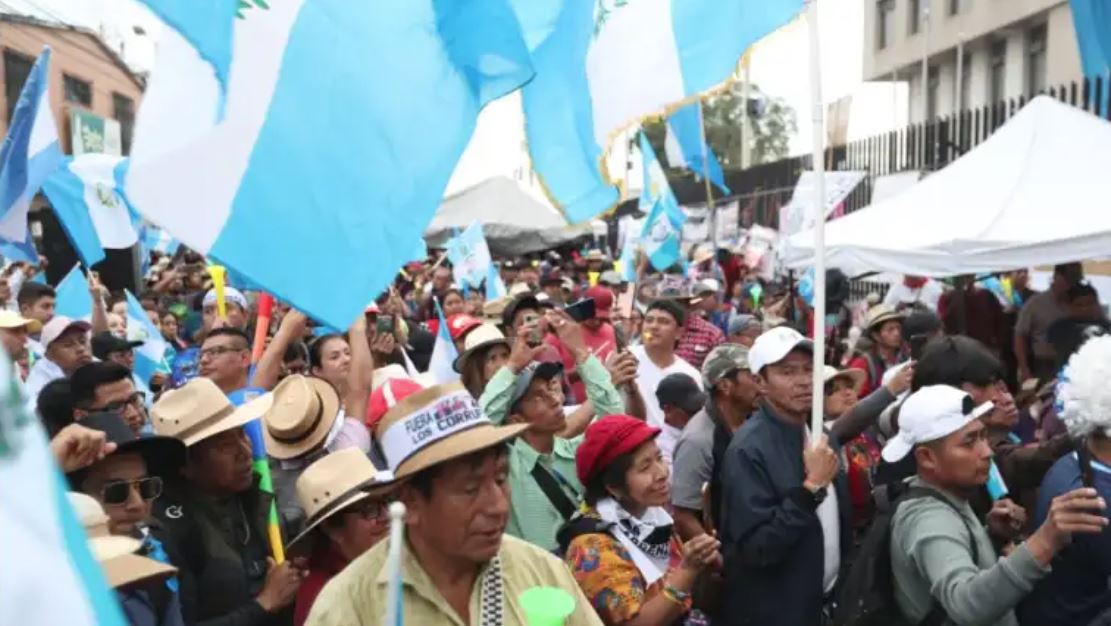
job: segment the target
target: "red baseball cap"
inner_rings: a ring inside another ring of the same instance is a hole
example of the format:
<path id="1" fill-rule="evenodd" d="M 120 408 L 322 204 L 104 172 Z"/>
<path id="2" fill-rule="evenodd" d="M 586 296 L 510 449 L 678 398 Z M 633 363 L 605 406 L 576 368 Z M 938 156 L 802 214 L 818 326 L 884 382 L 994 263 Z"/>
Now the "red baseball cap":
<path id="1" fill-rule="evenodd" d="M 458 341 L 466 335 L 470 331 L 482 325 L 483 322 L 479 319 L 470 315 L 464 314 L 458 314 L 447 318 L 448 330 L 453 341 Z"/>
<path id="2" fill-rule="evenodd" d="M 601 472 L 619 456 L 631 452 L 645 442 L 655 437 L 661 432 L 659 428 L 649 426 L 642 420 L 626 415 L 609 415 L 595 421 L 586 429 L 583 440 L 576 451 L 576 473 L 581 483 L 585 485 L 593 477 Z"/>
<path id="3" fill-rule="evenodd" d="M 408 396 L 424 389 L 422 385 L 411 379 L 405 378 L 391 378 L 372 392 L 368 404 L 366 420 L 367 427 L 373 432 L 377 424 L 387 412 L 403 399 Z"/>
<path id="4" fill-rule="evenodd" d="M 602 286 L 595 286 L 586 290 L 584 297 L 593 299 L 595 303 L 595 318 L 602 320 L 610 320 L 614 298 L 613 293 L 609 288 Z"/>

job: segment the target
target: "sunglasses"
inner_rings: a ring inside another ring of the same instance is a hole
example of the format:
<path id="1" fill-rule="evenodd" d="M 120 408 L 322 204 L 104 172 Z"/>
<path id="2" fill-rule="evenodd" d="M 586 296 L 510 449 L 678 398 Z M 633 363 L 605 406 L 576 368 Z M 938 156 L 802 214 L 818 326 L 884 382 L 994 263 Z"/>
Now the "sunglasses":
<path id="1" fill-rule="evenodd" d="M 112 481 L 107 483 L 102 487 L 101 494 L 102 502 L 106 505 L 121 505 L 127 502 L 133 488 L 137 490 L 141 498 L 148 503 L 161 495 L 163 487 L 162 479 L 158 477 L 145 477 L 140 479 Z"/>

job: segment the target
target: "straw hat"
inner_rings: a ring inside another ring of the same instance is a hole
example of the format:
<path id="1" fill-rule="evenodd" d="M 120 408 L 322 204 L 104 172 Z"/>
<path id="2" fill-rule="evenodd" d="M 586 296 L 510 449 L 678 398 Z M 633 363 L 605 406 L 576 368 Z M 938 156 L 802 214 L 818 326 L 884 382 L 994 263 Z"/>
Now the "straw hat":
<path id="1" fill-rule="evenodd" d="M 366 455 L 357 448 L 347 448 L 327 455 L 308 466 L 296 480 L 296 490 L 298 501 L 305 512 L 306 518 L 304 530 L 288 543 L 287 548 L 291 549 L 313 531 L 320 523 L 351 505 L 372 496 L 380 495 L 390 490 L 396 484 L 391 472 L 377 470 Z"/>
<path id="2" fill-rule="evenodd" d="M 408 396 L 396 404 L 376 426 L 375 434 L 382 447 L 390 469 L 398 480 L 408 477 L 434 465 L 479 451 L 514 438 L 527 428 L 529 424 L 518 424 L 496 427 L 461 383 L 434 386 Z"/>
<path id="3" fill-rule="evenodd" d="M 904 316 L 900 313 L 896 311 L 894 307 L 884 304 L 880 304 L 870 308 L 867 312 L 864 324 L 864 328 L 868 331 L 872 330 L 886 322 L 891 320 L 902 321 Z"/>
<path id="4" fill-rule="evenodd" d="M 509 346 L 508 340 L 496 325 L 487 323 L 480 326 L 469 333 L 466 337 L 464 343 L 464 350 L 456 359 L 453 365 L 453 369 L 457 372 L 461 372 L 466 359 L 471 355 L 478 350 L 492 345 L 501 344 Z"/>
<path id="5" fill-rule="evenodd" d="M 844 378 L 849 380 L 853 387 L 854 393 L 858 395 L 865 382 L 866 377 L 866 373 L 862 370 L 854 368 L 840 370 L 825 364 L 823 372 L 823 383 L 827 384 L 838 378 Z"/>
<path id="6" fill-rule="evenodd" d="M 191 380 L 180 388 L 166 392 L 152 408 L 151 419 L 156 434 L 180 439 L 188 447 L 208 438 L 241 426 L 261 417 L 271 406 L 272 394 L 265 394 L 237 408 L 233 406 L 223 392 L 210 379 L 199 377 Z"/>
<path id="7" fill-rule="evenodd" d="M 70 492 L 67 495 L 77 517 L 85 529 L 90 550 L 103 569 L 109 584 L 114 588 L 157 577 L 167 577 L 176 573 L 177 569 L 167 564 L 136 554 L 142 545 L 141 541 L 128 536 L 110 535 L 108 527 L 109 519 L 98 501 L 84 493 Z"/>
<path id="8" fill-rule="evenodd" d="M 263 417 L 264 428 L 263 433 L 268 455 L 278 460 L 287 460 L 301 456 L 322 446 L 334 424 L 339 413 L 340 403 L 338 393 L 332 385 L 322 378 L 291 375 L 281 381 L 273 391 L 273 403 Z"/>
<path id="9" fill-rule="evenodd" d="M 8 310 L 0 310 L 0 328 L 7 329 L 24 328 L 31 333 L 39 332 L 43 325 L 37 320 L 23 317 L 16 312 Z"/>

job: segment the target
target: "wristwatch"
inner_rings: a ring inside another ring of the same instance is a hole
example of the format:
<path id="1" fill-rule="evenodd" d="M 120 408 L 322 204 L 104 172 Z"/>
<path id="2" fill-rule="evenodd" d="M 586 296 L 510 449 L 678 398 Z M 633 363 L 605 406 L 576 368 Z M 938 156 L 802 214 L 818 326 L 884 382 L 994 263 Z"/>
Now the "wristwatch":
<path id="1" fill-rule="evenodd" d="M 804 486 L 803 489 L 812 496 L 815 506 L 820 505 L 826 498 L 828 494 L 828 486 L 824 486 L 812 491 Z"/>

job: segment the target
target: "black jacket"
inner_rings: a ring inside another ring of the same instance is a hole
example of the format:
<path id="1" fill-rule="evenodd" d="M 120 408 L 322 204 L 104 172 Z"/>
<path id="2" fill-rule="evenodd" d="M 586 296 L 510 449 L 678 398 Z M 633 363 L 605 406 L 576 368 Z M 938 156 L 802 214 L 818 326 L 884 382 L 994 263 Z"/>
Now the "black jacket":
<path id="1" fill-rule="evenodd" d="M 721 478 L 723 487 L 721 534 L 729 592 L 724 598 L 722 615 L 713 620 L 715 625 L 808 626 L 820 624 L 825 594 L 823 589 L 824 559 L 823 532 L 816 512 L 817 502 L 804 488 L 803 429 L 775 417 L 765 405 L 759 409 L 734 435 L 724 455 Z M 851 546 L 851 506 L 843 467 L 834 483 L 839 508 L 841 563 L 845 566 Z M 831 445 L 840 458 L 838 443 L 831 440 Z"/>
<path id="2" fill-rule="evenodd" d="M 219 501 L 200 496 L 183 484 L 167 485 L 167 491 L 156 502 L 155 515 L 164 527 L 168 543 L 173 546 L 172 558 L 178 567 L 182 608 L 186 623 L 201 626 L 282 626 L 292 623 L 292 608 L 273 615 L 266 613 L 254 599 L 263 587 L 269 554 L 266 519 L 273 496 L 260 490 L 257 476 L 252 488 L 234 498 Z"/>

